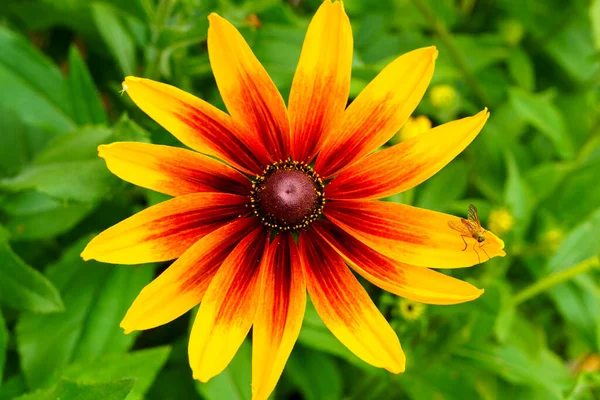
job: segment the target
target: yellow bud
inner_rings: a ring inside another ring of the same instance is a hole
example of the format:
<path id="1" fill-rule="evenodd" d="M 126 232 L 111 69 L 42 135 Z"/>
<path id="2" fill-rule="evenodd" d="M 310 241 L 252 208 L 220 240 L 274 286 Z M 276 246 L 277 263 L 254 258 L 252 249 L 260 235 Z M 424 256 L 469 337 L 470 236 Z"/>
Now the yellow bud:
<path id="1" fill-rule="evenodd" d="M 514 225 L 514 218 L 510 212 L 503 208 L 502 208 L 492 210 L 489 216 L 488 221 L 488 226 L 491 231 L 496 234 L 500 236 L 508 232 L 510 232 Z"/>
<path id="2" fill-rule="evenodd" d="M 426 309 L 426 305 L 421 303 L 415 302 L 407 299 L 401 298 L 398 305 L 400 314 L 405 320 L 415 320 L 421 317 Z"/>
<path id="3" fill-rule="evenodd" d="M 557 251 L 564 238 L 564 232 L 558 228 L 552 228 L 542 234 L 541 241 L 542 245 L 547 249 L 553 252 Z"/>
<path id="4" fill-rule="evenodd" d="M 502 38 L 505 42 L 511 46 L 515 46 L 520 43 L 525 33 L 524 27 L 519 21 L 510 19 L 508 20 L 502 20 L 500 27 L 500 34 Z"/>
<path id="5" fill-rule="evenodd" d="M 431 104 L 435 107 L 439 108 L 444 109 L 452 108 L 456 106 L 458 101 L 458 94 L 456 90 L 451 86 L 447 84 L 441 84 L 435 86 L 431 88 L 430 93 L 430 98 Z"/>
<path id="6" fill-rule="evenodd" d="M 392 142 L 394 143 L 398 143 L 423 133 L 431 129 L 432 124 L 428 117 L 424 116 L 419 116 L 415 117 L 410 117 L 401 129 L 393 139 Z"/>

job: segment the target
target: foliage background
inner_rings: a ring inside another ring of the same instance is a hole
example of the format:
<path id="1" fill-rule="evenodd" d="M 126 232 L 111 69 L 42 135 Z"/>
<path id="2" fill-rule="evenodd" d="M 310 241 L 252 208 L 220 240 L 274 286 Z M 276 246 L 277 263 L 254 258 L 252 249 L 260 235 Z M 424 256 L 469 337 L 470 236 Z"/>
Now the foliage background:
<path id="1" fill-rule="evenodd" d="M 478 205 L 485 225 L 502 223 L 488 217 L 492 210 L 506 210 L 514 219 L 503 227 L 508 256 L 469 269 L 448 271 L 487 290 L 479 300 L 459 306 L 428 306 L 416 320 L 407 319 L 396 299 L 364 283 L 398 332 L 408 359 L 407 372 L 397 377 L 363 364 L 335 340 L 310 306 L 298 341 L 274 396 L 279 399 L 587 399 L 600 398 L 600 275 L 597 268 L 600 249 L 600 92 L 599 87 L 600 1 L 526 0 L 346 0 L 345 5 L 354 27 L 355 49 L 351 96 L 355 96 L 389 61 L 408 50 L 435 43 L 440 51 L 432 87 L 415 114 L 428 116 L 436 125 L 489 106 L 492 117 L 476 141 L 444 170 L 418 188 L 390 199 L 464 216 L 469 202 Z M 320 0 L 93 0 L 2 0 L 0 16 L 0 399 L 71 399 L 250 399 L 250 343 L 245 343 L 228 369 L 206 385 L 192 382 L 186 352 L 190 315 L 148 332 L 123 335 L 118 323 L 137 294 L 165 265 L 114 266 L 82 261 L 78 255 L 92 235 L 165 197 L 124 183 L 111 175 L 96 154 L 97 145 L 124 139 L 176 145 L 175 140 L 119 93 L 121 78 L 130 74 L 166 81 L 223 107 L 212 76 L 206 50 L 207 14 L 215 10 L 238 26 L 286 98 L 307 25 Z M 453 88 L 454 98 L 437 101 L 432 88 L 446 84 Z"/>

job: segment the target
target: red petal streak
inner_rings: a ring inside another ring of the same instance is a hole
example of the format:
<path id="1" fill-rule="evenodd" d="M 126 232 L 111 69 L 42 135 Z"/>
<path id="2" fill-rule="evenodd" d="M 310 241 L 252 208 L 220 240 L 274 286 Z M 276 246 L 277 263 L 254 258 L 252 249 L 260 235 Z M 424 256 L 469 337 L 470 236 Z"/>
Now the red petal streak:
<path id="1" fill-rule="evenodd" d="M 191 151 L 174 147 L 132 142 L 119 142 L 99 146 L 99 156 L 105 159 L 108 167 L 115 175 L 133 184 L 173 196 L 202 192 L 221 192 L 246 195 L 250 192 L 251 185 L 250 181 L 237 171 L 213 158 Z"/>
<path id="2" fill-rule="evenodd" d="M 212 279 L 225 259 L 233 250 L 243 237 L 247 235 L 259 224 L 255 218 L 243 218 L 222 227 L 205 236 L 184 253 L 181 257 L 141 291 L 127 313 L 121 324 L 126 333 L 136 330 L 148 329 L 165 324 L 180 316 L 195 306 L 200 303 Z"/>
<path id="3" fill-rule="evenodd" d="M 374 284 L 394 294 L 422 303 L 447 305 L 465 302 L 478 298 L 483 292 L 470 284 L 429 269 L 398 262 L 382 255 L 346 233 L 328 221 L 317 221 L 313 226 L 315 232 L 334 248 L 355 271 Z"/>
<path id="4" fill-rule="evenodd" d="M 306 285 L 301 266 L 297 247 L 290 233 L 280 233 L 275 238 L 264 257 L 261 268 L 261 281 L 260 300 L 254 324 L 253 331 L 252 384 L 253 394 L 253 399 L 267 399 L 277 383 L 298 336 L 301 327 L 306 305 Z"/>
<path id="5" fill-rule="evenodd" d="M 347 103 L 350 84 L 353 46 L 352 32 L 349 20 L 344 11 L 343 3 L 326 0 L 321 5 L 310 23 L 305 39 L 290 93 L 289 110 L 292 139 L 292 155 L 294 160 L 308 162 L 312 160 L 318 151 L 323 141 L 329 134 L 331 129 L 341 118 Z"/>
<path id="6" fill-rule="evenodd" d="M 201 304 L 191 332 L 188 353 L 194 378 L 204 382 L 223 371 L 231 360 L 247 334 L 254 320 L 259 298 L 260 283 L 259 279 L 260 261 L 268 243 L 268 230 L 260 226 L 247 235 L 235 248 L 223 263 L 210 284 Z"/>
<path id="7" fill-rule="evenodd" d="M 198 193 L 178 197 L 148 208 L 108 229 L 97 236 L 91 241 L 81 255 L 86 260 L 93 259 L 107 263 L 132 264 L 172 260 L 180 256 L 197 241 L 207 234 L 246 213 L 247 197 L 222 193 Z"/>
<path id="8" fill-rule="evenodd" d="M 382 198 L 411 188 L 421 183 L 436 173 L 468 146 L 481 130 L 489 115 L 487 109 L 474 116 L 447 123 L 401 143 L 368 156 L 346 169 L 333 179 L 326 188 L 326 199 L 348 199 L 353 200 Z"/>
<path id="9" fill-rule="evenodd" d="M 153 119 L 182 142 L 194 150 L 220 158 L 232 165 L 252 175 L 261 172 L 265 164 L 269 161 L 266 156 L 266 151 L 257 137 L 234 122 L 230 116 L 204 101 L 173 86 L 151 80 L 134 77 L 127 77 L 123 83 L 123 87 L 134 102 Z"/>
<path id="10" fill-rule="evenodd" d="M 315 169 L 323 178 L 328 178 L 375 150 L 389 140 L 401 127 L 412 113 L 420 101 L 433 75 L 434 65 L 438 53 L 434 46 L 409 52 L 396 59 L 380 72 L 348 107 L 345 111 L 341 122 L 329 136 L 316 160 Z"/>
<path id="11" fill-rule="evenodd" d="M 404 372 L 405 358 L 396 335 L 363 288 L 344 263 L 341 257 L 313 231 L 300 232 L 300 248 L 301 262 L 306 275 L 308 291 L 316 310 L 325 324 L 337 338 L 355 354 L 369 364 L 386 369 L 394 373 Z"/>
<path id="12" fill-rule="evenodd" d="M 486 251 L 474 249 L 473 245 L 478 246 L 473 238 L 466 238 L 468 245 L 466 250 L 460 233 L 450 228 L 448 224 L 451 220 L 459 222 L 459 218 L 449 215 L 396 203 L 377 201 L 334 201 L 327 204 L 324 209 L 324 215 L 335 224 L 346 232 L 381 254 L 401 262 L 417 266 L 436 268 L 457 268 L 470 266 L 483 261 L 487 261 L 489 257 L 504 256 L 503 242 L 489 232 L 486 233 L 487 242 Z"/>
<path id="13" fill-rule="evenodd" d="M 256 137 L 260 140 L 270 155 L 272 161 L 283 160 L 289 157 L 290 138 L 288 117 L 284 102 L 275 85 L 242 36 L 232 24 L 213 12 L 209 17 L 210 25 L 208 33 L 208 49 L 210 62 L 216 82 L 224 102 L 231 116 L 238 122 L 243 125 Z"/>

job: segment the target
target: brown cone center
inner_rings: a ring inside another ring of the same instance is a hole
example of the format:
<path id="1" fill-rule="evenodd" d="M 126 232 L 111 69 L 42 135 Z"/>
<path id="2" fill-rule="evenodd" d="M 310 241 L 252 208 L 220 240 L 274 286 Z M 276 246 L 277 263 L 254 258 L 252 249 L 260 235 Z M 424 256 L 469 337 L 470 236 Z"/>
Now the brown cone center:
<path id="1" fill-rule="evenodd" d="M 320 215 L 323 204 L 322 185 L 321 181 L 311 168 L 303 164 L 289 162 L 287 163 L 275 164 L 267 168 L 264 175 L 257 178 L 252 195 L 253 208 L 264 224 L 270 227 L 285 230 L 294 230 L 306 227 Z"/>

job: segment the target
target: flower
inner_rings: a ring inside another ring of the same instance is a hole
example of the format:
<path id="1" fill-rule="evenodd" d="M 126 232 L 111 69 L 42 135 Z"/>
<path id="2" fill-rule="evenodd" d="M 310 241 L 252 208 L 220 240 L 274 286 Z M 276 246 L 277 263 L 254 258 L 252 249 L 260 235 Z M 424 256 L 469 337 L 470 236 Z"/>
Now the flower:
<path id="1" fill-rule="evenodd" d="M 398 303 L 398 309 L 401 316 L 406 320 L 416 320 L 422 316 L 425 310 L 426 305 L 418 302 L 413 301 L 403 298 L 401 298 Z"/>
<path id="2" fill-rule="evenodd" d="M 503 208 L 496 208 L 491 211 L 488 218 L 489 226 L 490 230 L 498 235 L 502 235 L 511 231 L 514 225 L 514 217 L 507 209 Z"/>
<path id="3" fill-rule="evenodd" d="M 457 105 L 458 99 L 458 95 L 455 89 L 451 86 L 447 84 L 440 84 L 431 88 L 430 93 L 430 98 L 431 104 L 435 107 L 442 109 L 448 109 L 453 108 Z"/>
<path id="4" fill-rule="evenodd" d="M 432 125 L 431 120 L 426 116 L 418 116 L 416 117 L 409 117 L 409 118 L 404 125 L 393 139 L 397 138 L 400 140 L 393 140 L 394 143 L 409 139 L 427 131 L 431 129 Z"/>
<path id="5" fill-rule="evenodd" d="M 565 235 L 563 231 L 559 228 L 554 227 L 544 232 L 541 236 L 541 243 L 543 247 L 551 252 L 556 252 L 559 248 L 563 240 Z"/>
<path id="6" fill-rule="evenodd" d="M 447 225 L 458 217 L 376 199 L 414 187 L 442 169 L 476 137 L 489 116 L 487 111 L 439 127 L 379 152 L 373 153 L 397 132 L 415 109 L 432 77 L 437 51 L 433 46 L 403 54 L 384 69 L 346 109 L 352 61 L 352 32 L 341 2 L 324 1 L 308 28 L 287 107 L 269 76 L 235 27 L 216 14 L 209 15 L 208 50 L 213 73 L 229 114 L 173 86 L 138 77 L 127 77 L 122 88 L 145 113 L 193 150 L 141 143 L 121 142 L 100 146 L 99 154 L 112 172 L 128 182 L 175 197 L 130 217 L 96 236 L 82 253 L 83 259 L 122 264 L 177 260 L 140 292 L 121 323 L 126 333 L 166 324 L 200 304 L 189 340 L 189 359 L 194 378 L 204 382 L 223 371 L 253 326 L 252 398 L 265 400 L 276 386 L 300 330 L 308 293 L 323 322 L 342 343 L 366 362 L 398 374 L 405 370 L 405 358 L 397 336 L 347 266 L 380 287 L 402 297 L 429 304 L 455 304 L 478 298 L 483 290 L 428 268 L 461 268 L 479 263 L 477 253 L 465 248 L 461 236 Z M 489 256 L 504 255 L 502 240 L 489 234 L 486 249 Z"/>

